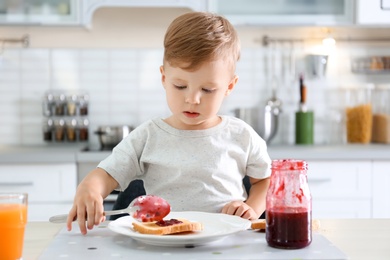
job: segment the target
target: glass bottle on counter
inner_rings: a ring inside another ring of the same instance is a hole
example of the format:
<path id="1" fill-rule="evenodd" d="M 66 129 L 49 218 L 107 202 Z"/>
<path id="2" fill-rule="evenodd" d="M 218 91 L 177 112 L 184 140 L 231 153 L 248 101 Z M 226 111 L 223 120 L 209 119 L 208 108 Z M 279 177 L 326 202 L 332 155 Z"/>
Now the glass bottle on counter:
<path id="1" fill-rule="evenodd" d="M 372 142 L 379 143 L 390 143 L 390 85 L 377 85 L 373 92 L 373 114 L 372 137 Z"/>
<path id="2" fill-rule="evenodd" d="M 266 240 L 269 246 L 278 248 L 291 249 L 296 249 L 305 247 L 311 244 L 312 238 L 312 220 L 311 195 L 307 180 L 307 165 L 306 161 L 298 160 L 273 160 L 271 168 L 272 172 L 269 187 L 266 198 Z"/>

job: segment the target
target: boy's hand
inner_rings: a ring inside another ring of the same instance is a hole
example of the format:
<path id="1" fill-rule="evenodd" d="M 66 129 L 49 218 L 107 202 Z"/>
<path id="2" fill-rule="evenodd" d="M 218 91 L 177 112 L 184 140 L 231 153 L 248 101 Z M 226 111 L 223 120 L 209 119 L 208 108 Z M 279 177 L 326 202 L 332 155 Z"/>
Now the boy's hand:
<path id="1" fill-rule="evenodd" d="M 250 220 L 256 219 L 259 217 L 257 213 L 248 205 L 245 202 L 241 201 L 232 201 L 224 206 L 222 210 L 222 213 L 239 216 L 242 218 Z"/>
<path id="2" fill-rule="evenodd" d="M 87 233 L 87 229 L 90 230 L 92 229 L 94 225 L 98 225 L 105 220 L 103 204 L 103 200 L 102 196 L 98 193 L 94 193 L 89 189 L 85 187 L 79 187 L 74 200 L 74 203 L 69 213 L 67 221 L 67 228 L 70 232 L 73 220 L 77 219 L 80 228 L 80 232 L 85 235 Z"/>
<path id="3" fill-rule="evenodd" d="M 73 220 L 77 219 L 81 233 L 86 235 L 87 229 L 91 230 L 94 225 L 98 225 L 105 220 L 103 203 L 103 199 L 119 184 L 110 175 L 100 168 L 96 168 L 88 174 L 78 186 L 73 205 L 69 213 L 67 221 L 67 228 L 70 232 Z"/>

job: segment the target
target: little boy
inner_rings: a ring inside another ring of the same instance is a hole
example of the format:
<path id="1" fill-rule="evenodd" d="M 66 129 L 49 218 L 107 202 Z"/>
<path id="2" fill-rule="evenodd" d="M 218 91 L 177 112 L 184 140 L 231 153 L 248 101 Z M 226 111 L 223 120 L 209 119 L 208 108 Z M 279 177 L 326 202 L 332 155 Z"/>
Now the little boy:
<path id="1" fill-rule="evenodd" d="M 162 84 L 166 92 L 167 103 L 172 114 L 168 118 L 150 120 L 142 124 L 134 130 L 114 148 L 111 155 L 101 162 L 96 169 L 92 170 L 78 186 L 73 206 L 70 211 L 67 224 L 70 231 L 72 219 L 77 218 L 81 233 L 86 234 L 89 229 L 105 220 L 103 213 L 103 199 L 115 189 L 124 190 L 133 179 L 143 179 L 146 193 L 160 196 L 169 202 L 173 211 L 189 211 L 220 212 L 248 219 L 256 219 L 265 211 L 265 198 L 269 183 L 270 169 L 270 160 L 265 142 L 249 125 L 234 117 L 217 115 L 225 96 L 230 94 L 239 79 L 235 74 L 235 67 L 240 55 L 240 47 L 237 33 L 231 24 L 223 17 L 209 13 L 191 12 L 180 16 L 173 21 L 167 30 L 164 41 L 164 53 L 163 64 L 160 68 Z M 244 188 L 243 179 L 246 175 L 250 178 L 251 188 L 248 196 Z"/>

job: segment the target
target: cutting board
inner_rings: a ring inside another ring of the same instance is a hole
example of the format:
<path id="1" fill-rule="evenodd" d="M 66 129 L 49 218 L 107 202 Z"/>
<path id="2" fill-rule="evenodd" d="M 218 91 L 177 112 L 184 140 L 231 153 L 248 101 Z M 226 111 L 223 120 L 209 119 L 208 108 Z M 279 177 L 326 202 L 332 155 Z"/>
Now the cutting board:
<path id="1" fill-rule="evenodd" d="M 349 259 L 346 255 L 321 234 L 314 233 L 311 245 L 303 249 L 289 250 L 272 248 L 267 245 L 265 238 L 265 233 L 252 230 L 246 230 L 225 237 L 209 244 L 191 248 L 177 247 L 165 247 L 148 245 L 134 240 L 130 237 L 115 233 L 103 225 L 92 230 L 85 236 L 80 234 L 76 225 L 71 233 L 64 228 L 56 235 L 52 241 L 39 258 L 39 260 L 72 259 L 94 260 L 99 259 L 176 259 L 259 259 L 277 260 L 288 259 L 294 260 L 317 259 L 325 260 L 342 259 Z"/>

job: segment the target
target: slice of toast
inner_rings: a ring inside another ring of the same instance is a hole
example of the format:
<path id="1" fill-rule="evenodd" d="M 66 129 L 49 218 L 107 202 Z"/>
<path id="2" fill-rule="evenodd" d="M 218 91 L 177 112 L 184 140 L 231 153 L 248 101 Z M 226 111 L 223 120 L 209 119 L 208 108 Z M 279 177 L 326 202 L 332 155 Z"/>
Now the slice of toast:
<path id="1" fill-rule="evenodd" d="M 195 231 L 199 231 L 203 230 L 203 226 L 202 223 L 197 222 L 193 222 L 186 219 L 176 219 L 182 222 L 181 223 L 169 225 L 167 226 L 160 226 L 155 223 L 157 222 L 134 222 L 132 223 L 133 227 L 134 230 L 138 232 L 143 234 L 164 235 L 174 234 L 178 233 Z"/>
<path id="2" fill-rule="evenodd" d="M 266 222 L 265 219 L 258 219 L 256 220 L 252 220 L 251 227 L 252 229 L 256 229 L 265 230 L 266 226 Z"/>

